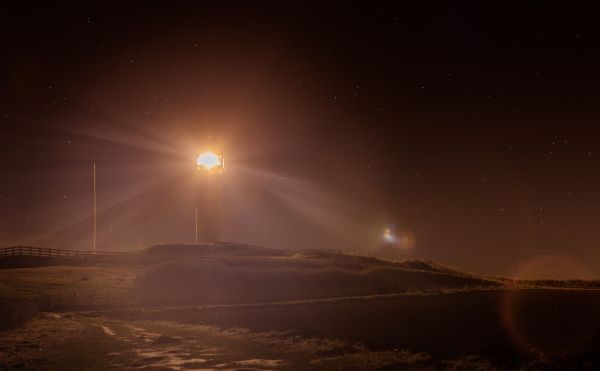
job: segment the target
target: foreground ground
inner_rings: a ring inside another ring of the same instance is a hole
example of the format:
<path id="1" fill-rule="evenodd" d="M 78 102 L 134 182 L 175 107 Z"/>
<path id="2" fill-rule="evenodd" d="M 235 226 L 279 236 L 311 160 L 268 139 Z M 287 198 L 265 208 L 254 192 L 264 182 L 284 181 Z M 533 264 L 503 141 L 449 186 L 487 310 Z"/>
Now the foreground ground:
<path id="1" fill-rule="evenodd" d="M 435 369 L 469 370 L 480 369 L 599 369 L 600 357 L 596 351 L 600 345 L 600 330 L 597 315 L 600 305 L 600 295 L 594 291 L 572 290 L 529 290 L 525 291 L 498 291 L 428 296 L 385 297 L 302 303 L 281 303 L 268 305 L 116 309 L 80 312 L 43 313 L 20 328 L 0 333 L 0 357 L 3 367 L 9 369 L 228 369 L 360 370 Z"/>
<path id="2" fill-rule="evenodd" d="M 25 257 L 2 261 L 0 272 L 0 322 L 13 329 L 0 332 L 0 369 L 153 369 L 356 370 L 443 369 L 464 370 L 483 369 L 600 369 L 600 317 L 600 293 L 597 282 L 527 282 L 470 275 L 422 261 L 392 262 L 364 257 L 318 252 L 290 253 L 240 245 L 227 244 L 202 246 L 162 246 L 130 260 L 57 260 Z M 26 304 L 38 308 L 39 314 L 23 324 L 9 317 Z"/>
<path id="3" fill-rule="evenodd" d="M 84 369 L 200 369 L 229 370 L 318 369 L 322 370 L 380 368 L 391 364 L 407 366 L 415 365 L 429 358 L 424 354 L 414 354 L 404 351 L 371 352 L 356 344 L 338 340 L 315 338 L 304 338 L 280 332 L 253 332 L 243 329 L 233 329 L 223 330 L 209 325 L 192 325 L 166 321 L 126 321 L 69 313 L 65 314 L 48 313 L 27 323 L 25 327 L 0 334 L 0 368 L 7 369 L 79 370 Z"/>

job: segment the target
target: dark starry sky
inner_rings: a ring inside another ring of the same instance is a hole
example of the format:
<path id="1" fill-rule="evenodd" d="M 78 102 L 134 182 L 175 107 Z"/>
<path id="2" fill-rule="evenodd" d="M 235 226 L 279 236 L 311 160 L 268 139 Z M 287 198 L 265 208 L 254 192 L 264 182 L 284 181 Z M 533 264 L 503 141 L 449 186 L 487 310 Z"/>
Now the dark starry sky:
<path id="1" fill-rule="evenodd" d="M 0 101 L 0 166 L 0 245 L 30 244 L 89 249 L 91 164 L 98 163 L 101 248 L 111 250 L 192 238 L 186 187 L 160 183 L 200 143 L 217 143 L 235 164 L 294 181 L 288 188 L 297 195 L 304 181 L 311 185 L 299 203 L 323 199 L 327 213 L 307 211 L 302 219 L 278 207 L 276 201 L 255 197 L 247 206 L 259 215 L 231 220 L 229 238 L 276 247 L 328 247 L 369 251 L 372 240 L 388 224 L 415 234 L 417 255 L 463 269 L 490 274 L 514 274 L 524 265 L 552 255 L 582 269 L 568 274 L 600 276 L 600 149 L 599 144 L 600 31 L 593 8 L 546 2 L 455 2 L 448 4 L 425 2 L 366 2 L 352 6 L 322 2 L 127 2 L 6 5 L 1 14 Z M 363 236 L 348 240 L 322 226 L 341 220 L 364 227 Z"/>

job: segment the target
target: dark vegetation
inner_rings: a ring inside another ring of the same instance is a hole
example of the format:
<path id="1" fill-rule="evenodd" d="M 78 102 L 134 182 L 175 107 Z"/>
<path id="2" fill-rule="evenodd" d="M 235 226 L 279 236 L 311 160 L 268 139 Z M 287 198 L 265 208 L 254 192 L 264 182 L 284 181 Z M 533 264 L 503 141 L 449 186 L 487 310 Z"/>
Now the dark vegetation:
<path id="1" fill-rule="evenodd" d="M 497 288 L 500 284 L 494 281 L 459 273 L 443 267 L 421 261 L 391 262 L 372 258 L 317 251 L 286 253 L 276 250 L 230 244 L 222 246 L 154 246 L 145 253 L 151 256 L 160 256 L 165 262 L 151 266 L 137 281 L 133 289 L 141 302 L 148 305 L 223 304 L 268 302 L 324 298 L 425 292 L 436 293 L 469 289 L 484 289 Z"/>

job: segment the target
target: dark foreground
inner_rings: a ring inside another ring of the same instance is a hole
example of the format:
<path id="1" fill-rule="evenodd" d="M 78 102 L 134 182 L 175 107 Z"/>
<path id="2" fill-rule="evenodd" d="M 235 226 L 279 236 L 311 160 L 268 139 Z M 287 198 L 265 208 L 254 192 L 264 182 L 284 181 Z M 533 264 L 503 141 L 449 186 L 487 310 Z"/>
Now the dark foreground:
<path id="1" fill-rule="evenodd" d="M 411 352 L 425 352 L 435 360 L 450 359 L 475 356 L 503 368 L 519 367 L 534 362 L 544 362 L 545 366 L 600 367 L 600 330 L 599 326 L 600 292 L 577 290 L 522 290 L 518 291 L 497 291 L 373 300 L 318 304 L 272 306 L 243 309 L 209 310 L 168 310 L 146 315 L 147 318 L 160 318 L 187 323 L 203 323 L 225 328 L 247 328 L 254 332 L 287 331 L 311 338 L 341 339 L 362 345 L 372 351 L 407 350 Z"/>
<path id="2" fill-rule="evenodd" d="M 398 348 L 414 351 L 425 351 L 436 356 L 446 357 L 465 354 L 477 354 L 496 359 L 500 361 L 520 355 L 543 354 L 550 357 L 595 356 L 600 348 L 599 314 L 600 306 L 600 291 L 552 290 L 522 290 L 518 291 L 497 291 L 427 296 L 413 296 L 400 298 L 347 301 L 336 303 L 256 307 L 247 309 L 195 310 L 167 310 L 147 316 L 189 323 L 205 323 L 225 328 L 240 327 L 259 332 L 272 331 L 289 331 L 310 337 L 340 338 L 361 343 L 373 350 L 384 350 Z"/>
<path id="3" fill-rule="evenodd" d="M 428 296 L 410 296 L 397 298 L 349 300 L 330 303 L 291 304 L 244 306 L 113 310 L 103 312 L 59 313 L 32 320 L 26 328 L 5 332 L 0 340 L 3 364 L 8 368 L 56 368 L 129 369 L 138 368 L 161 369 L 358 369 L 596 369 L 600 368 L 600 330 L 599 326 L 600 292 L 577 290 L 522 290 L 518 291 L 496 291 Z"/>

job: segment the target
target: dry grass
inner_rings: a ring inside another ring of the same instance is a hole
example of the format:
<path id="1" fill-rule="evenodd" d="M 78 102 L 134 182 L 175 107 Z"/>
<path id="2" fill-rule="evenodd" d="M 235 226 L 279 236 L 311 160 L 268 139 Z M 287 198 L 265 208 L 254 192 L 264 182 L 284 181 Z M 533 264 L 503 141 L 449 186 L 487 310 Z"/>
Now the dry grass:
<path id="1" fill-rule="evenodd" d="M 111 292 L 123 292 L 130 289 L 136 277 L 143 269 L 138 267 L 109 265 L 111 266 L 51 266 L 28 268 L 0 269 L 0 297 L 26 299 L 38 297 L 42 295 L 49 295 L 60 294 L 64 295 L 73 294 L 79 294 L 84 295 L 92 293 Z"/>

